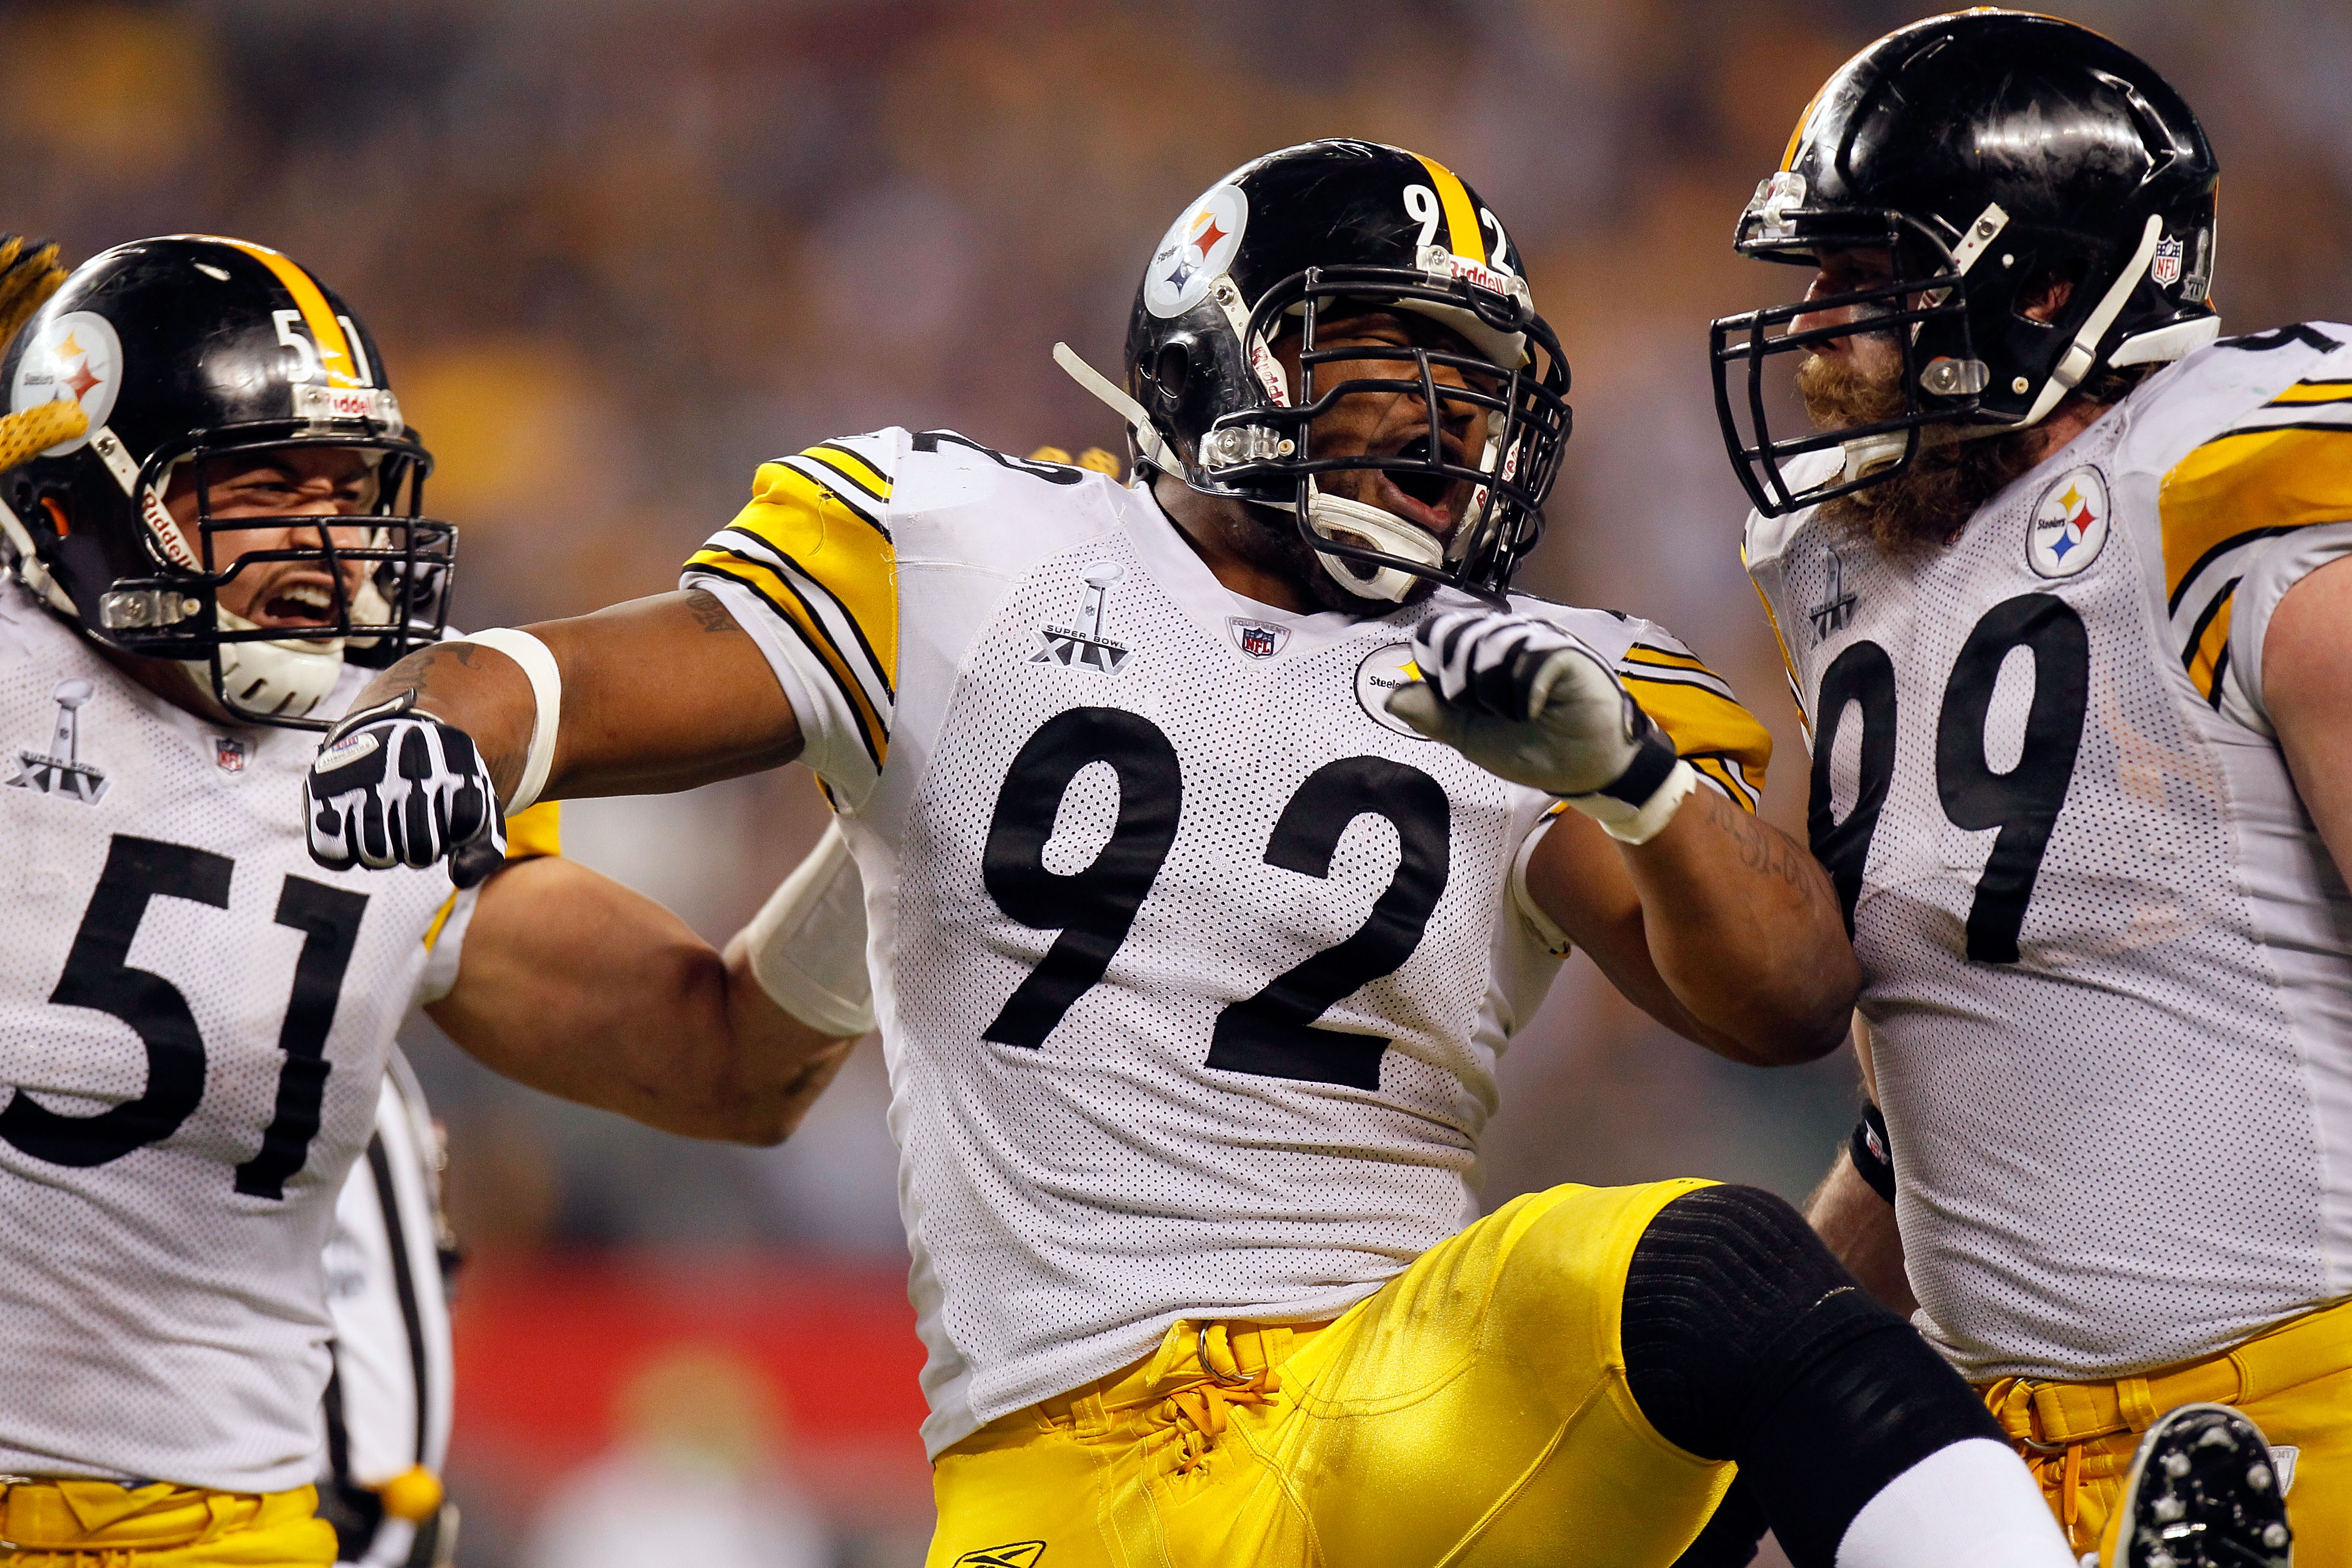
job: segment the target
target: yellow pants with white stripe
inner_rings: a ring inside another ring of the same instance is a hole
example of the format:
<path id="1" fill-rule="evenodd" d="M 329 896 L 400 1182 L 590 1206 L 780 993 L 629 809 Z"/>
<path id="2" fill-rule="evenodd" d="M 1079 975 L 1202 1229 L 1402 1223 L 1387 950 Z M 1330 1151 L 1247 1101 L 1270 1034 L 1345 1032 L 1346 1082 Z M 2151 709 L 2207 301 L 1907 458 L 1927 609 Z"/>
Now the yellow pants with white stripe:
<path id="1" fill-rule="evenodd" d="M 2088 1384 L 2007 1378 L 1982 1388 L 1988 1405 L 2033 1468 L 2055 1513 L 2078 1552 L 2105 1546 L 2105 1562 L 2121 1561 L 2113 1550 L 2114 1511 L 2141 1435 L 2163 1414 L 2184 1404 L 2208 1402 L 2231 1405 L 2256 1423 L 2281 1458 L 2297 1568 L 2352 1568 L 2352 1301 L 2280 1323 L 2217 1356 L 2136 1377 Z"/>
<path id="2" fill-rule="evenodd" d="M 1426 1254 L 1377 1292 L 1327 1325 L 1290 1326 L 1188 1321 L 1173 1326 L 1156 1352 L 1118 1373 L 995 1421 L 940 1456 L 933 1473 L 940 1521 L 927 1563 L 932 1568 L 1196 1568 L 1325 1563 L 1364 1568 L 1576 1563 L 1580 1568 L 1665 1568 L 1700 1530 L 1729 1481 L 1732 1468 L 1683 1452 L 1653 1430 L 1627 1387 L 1619 1330 L 1623 1287 L 1635 1244 L 1662 1206 L 1706 1183 L 1681 1181 L 1623 1188 L 1564 1186 L 1520 1198 Z"/>
<path id="3" fill-rule="evenodd" d="M 0 1488 L 0 1538 L 15 1548 L 0 1553 L 7 1568 L 328 1568 L 337 1561 L 337 1540 L 332 1527 L 315 1516 L 316 1492 L 311 1486 L 269 1495 L 222 1492 L 158 1482 L 132 1489 L 110 1482 L 60 1479 L 11 1481 Z"/>

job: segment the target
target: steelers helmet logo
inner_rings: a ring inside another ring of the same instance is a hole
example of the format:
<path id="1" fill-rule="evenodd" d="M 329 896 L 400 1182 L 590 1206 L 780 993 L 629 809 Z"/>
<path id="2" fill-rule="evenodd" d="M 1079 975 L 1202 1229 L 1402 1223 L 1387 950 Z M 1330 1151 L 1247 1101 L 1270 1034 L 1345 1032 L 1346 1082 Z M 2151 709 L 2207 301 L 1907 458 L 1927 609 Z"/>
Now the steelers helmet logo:
<path id="1" fill-rule="evenodd" d="M 43 456 L 60 457 L 79 449 L 107 421 L 116 403 L 122 379 L 122 350 L 118 333 L 107 318 L 88 310 L 63 313 L 37 326 L 20 358 L 11 394 L 10 412 L 20 413 L 44 403 L 58 400 L 78 401 L 88 420 L 87 432 L 45 450 Z"/>
<path id="2" fill-rule="evenodd" d="M 2109 531 L 2110 508 L 2105 479 L 2095 467 L 2085 465 L 2063 475 L 2045 489 L 2030 525 L 2028 542 L 2030 565 L 2040 577 L 2053 579 L 2075 575 L 2089 566 L 2100 553 Z"/>
<path id="3" fill-rule="evenodd" d="M 1383 728 L 1417 740 L 1427 738 L 1389 711 L 1386 700 L 1393 691 L 1422 679 L 1410 642 L 1395 642 L 1377 647 L 1360 663 L 1355 680 L 1356 697 L 1366 714 Z"/>
<path id="4" fill-rule="evenodd" d="M 1185 313 L 1207 296 L 1215 279 L 1225 272 L 1240 245 L 1248 219 L 1248 198 L 1238 186 L 1219 184 L 1186 208 L 1155 251 L 1146 275 L 1143 295 L 1147 309 L 1154 315 L 1169 319 Z"/>

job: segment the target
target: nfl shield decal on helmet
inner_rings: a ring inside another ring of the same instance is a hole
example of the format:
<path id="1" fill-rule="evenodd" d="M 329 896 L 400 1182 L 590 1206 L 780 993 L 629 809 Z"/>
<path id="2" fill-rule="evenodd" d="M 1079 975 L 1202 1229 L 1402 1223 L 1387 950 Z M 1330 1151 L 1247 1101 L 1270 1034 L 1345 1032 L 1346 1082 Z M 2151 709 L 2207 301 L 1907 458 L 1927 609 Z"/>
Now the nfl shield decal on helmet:
<path id="1" fill-rule="evenodd" d="M 2104 479 L 2095 468 L 2084 465 L 2057 479 L 2045 490 L 2030 525 L 2028 543 L 2029 563 L 2039 576 L 2054 579 L 2078 574 L 2096 559 L 2106 539 L 2109 526 L 2109 500 Z"/>
<path id="2" fill-rule="evenodd" d="M 2150 273 L 2152 279 L 2161 286 L 2169 287 L 2179 281 L 2182 272 L 2184 247 L 2182 240 L 2176 237 L 2167 237 L 2158 241 L 2155 249 Z"/>
<path id="3" fill-rule="evenodd" d="M 1212 188 L 1188 208 L 1167 233 L 1148 268 L 1144 291 L 1145 306 L 1155 315 L 1169 319 L 1184 313 L 1206 297 L 1216 278 L 1223 274 L 1240 246 L 1249 218 L 1247 195 L 1237 186 L 1222 184 Z"/>
<path id="4" fill-rule="evenodd" d="M 1228 617 L 1229 629 L 1241 651 L 1251 658 L 1261 659 L 1271 658 L 1286 643 L 1289 633 L 1288 628 L 1238 617 Z"/>

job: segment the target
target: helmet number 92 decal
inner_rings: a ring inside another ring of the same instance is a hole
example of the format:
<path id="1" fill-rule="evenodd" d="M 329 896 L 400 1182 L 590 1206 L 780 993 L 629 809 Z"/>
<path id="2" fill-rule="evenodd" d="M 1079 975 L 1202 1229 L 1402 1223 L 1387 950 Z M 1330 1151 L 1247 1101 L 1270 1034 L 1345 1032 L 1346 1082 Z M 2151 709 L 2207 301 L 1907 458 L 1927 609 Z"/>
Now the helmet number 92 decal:
<path id="1" fill-rule="evenodd" d="M 1440 202 L 1435 191 L 1426 184 L 1410 184 L 1403 188 L 1403 203 L 1408 216 L 1422 225 L 1415 247 L 1426 247 L 1433 243 L 1442 214 Z"/>
<path id="2" fill-rule="evenodd" d="M 1199 304 L 1231 265 L 1242 242 L 1248 220 L 1248 197 L 1237 185 L 1219 184 L 1185 209 L 1155 251 L 1146 275 L 1142 298 L 1149 311 L 1163 319 L 1180 316 Z"/>
<path id="3" fill-rule="evenodd" d="M 88 310 L 63 313 L 32 329 L 34 336 L 20 358 L 11 391 L 10 411 L 20 413 L 47 401 L 78 401 L 88 421 L 88 431 L 46 450 L 45 456 L 65 456 L 81 447 L 104 425 L 114 408 L 121 384 L 122 351 L 119 336 L 107 318 Z"/>

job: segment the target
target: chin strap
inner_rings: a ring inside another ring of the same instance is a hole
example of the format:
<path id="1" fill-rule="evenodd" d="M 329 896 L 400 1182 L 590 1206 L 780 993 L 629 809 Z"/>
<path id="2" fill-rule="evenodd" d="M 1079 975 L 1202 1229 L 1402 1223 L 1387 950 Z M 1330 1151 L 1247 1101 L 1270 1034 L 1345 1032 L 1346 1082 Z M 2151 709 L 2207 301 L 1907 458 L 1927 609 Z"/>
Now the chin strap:
<path id="1" fill-rule="evenodd" d="M 1434 568 L 1444 562 L 1444 545 L 1425 530 L 1381 509 L 1344 498 L 1323 494 L 1309 478 L 1308 526 L 1319 538 L 1338 540 L 1341 535 L 1354 535 L 1375 549 Z M 1347 557 L 1318 552 L 1318 558 L 1328 574 L 1351 595 L 1391 602 L 1402 602 L 1422 579 L 1394 567 L 1378 566 L 1368 579 L 1354 569 L 1360 563 Z M 1280 510 L 1295 510 L 1295 503 L 1267 503 Z"/>
<path id="2" fill-rule="evenodd" d="M 1055 363 L 1084 389 L 1118 414 L 1135 437 L 1140 459 L 1164 470 L 1170 468 L 1165 442 L 1142 405 L 1126 391 L 1089 364 L 1065 342 L 1056 342 L 1052 353 Z"/>

